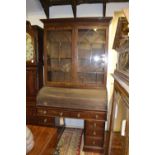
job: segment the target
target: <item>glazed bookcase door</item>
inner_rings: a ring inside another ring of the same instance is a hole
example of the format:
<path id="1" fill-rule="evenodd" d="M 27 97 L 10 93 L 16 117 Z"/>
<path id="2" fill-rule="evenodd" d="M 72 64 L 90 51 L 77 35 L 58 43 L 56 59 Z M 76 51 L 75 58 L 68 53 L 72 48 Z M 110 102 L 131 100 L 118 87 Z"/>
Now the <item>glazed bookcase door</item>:
<path id="1" fill-rule="evenodd" d="M 54 83 L 61 82 L 71 82 L 72 78 L 72 29 L 67 29 L 63 30 L 59 29 L 55 30 L 53 29 L 51 29 L 46 31 L 46 53 L 45 58 L 47 66 L 46 79 L 48 84 L 49 83 L 53 82 Z"/>
<path id="2" fill-rule="evenodd" d="M 106 56 L 105 52 L 106 34 L 106 29 L 93 27 L 95 28 L 88 28 L 84 27 L 82 28 L 78 28 L 78 39 L 77 43 L 78 47 L 78 59 L 77 74 L 78 82 L 83 84 L 88 85 L 103 86 L 105 69 L 105 62 Z"/>
<path id="3" fill-rule="evenodd" d="M 102 88 L 106 86 L 107 70 L 107 61 L 106 61 L 108 53 L 108 39 L 109 25 L 109 21 L 103 21 L 96 19 L 73 19 L 75 20 L 70 19 L 62 20 L 57 19 L 53 20 L 52 19 L 48 20 L 42 20 L 44 23 L 44 58 L 45 70 L 44 74 L 45 78 L 45 85 L 48 86 L 62 87 L 85 88 Z"/>

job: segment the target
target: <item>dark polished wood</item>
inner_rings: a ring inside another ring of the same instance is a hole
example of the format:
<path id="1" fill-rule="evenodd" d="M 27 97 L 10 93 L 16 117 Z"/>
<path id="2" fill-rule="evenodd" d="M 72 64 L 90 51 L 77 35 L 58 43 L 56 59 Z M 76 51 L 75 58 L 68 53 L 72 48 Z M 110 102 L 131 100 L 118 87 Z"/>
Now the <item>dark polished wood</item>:
<path id="1" fill-rule="evenodd" d="M 45 83 L 44 87 L 40 90 L 37 96 L 37 117 L 46 118 L 40 121 L 47 122 L 54 117 L 57 118 L 70 118 L 83 119 L 85 120 L 84 135 L 84 147 L 83 147 L 85 151 L 101 152 L 103 153 L 105 149 L 105 137 L 104 139 L 105 131 L 105 122 L 107 119 L 107 94 L 106 87 L 107 69 L 108 45 L 109 25 L 112 18 L 78 18 L 74 19 L 45 19 L 41 20 L 44 24 L 44 73 Z"/>

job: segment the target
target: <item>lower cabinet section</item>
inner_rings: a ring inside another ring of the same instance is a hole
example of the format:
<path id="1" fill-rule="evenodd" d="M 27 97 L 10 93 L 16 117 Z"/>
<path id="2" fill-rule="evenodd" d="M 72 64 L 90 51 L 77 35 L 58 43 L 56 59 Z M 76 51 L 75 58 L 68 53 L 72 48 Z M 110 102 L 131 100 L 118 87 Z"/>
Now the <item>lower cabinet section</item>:
<path id="1" fill-rule="evenodd" d="M 102 152 L 103 154 L 104 150 L 104 140 L 105 126 L 105 122 L 103 121 L 85 121 L 84 137 L 84 146 L 83 150 L 86 151 L 98 152 Z"/>
<path id="2" fill-rule="evenodd" d="M 80 110 L 57 108 L 45 107 L 44 105 L 43 107 L 39 106 L 34 107 L 31 105 L 32 106 L 27 106 L 27 123 L 31 124 L 32 123 L 37 125 L 50 126 L 60 127 L 64 126 L 64 118 L 73 118 L 78 119 L 76 118 L 83 119 L 84 121 L 84 145 L 83 150 L 89 152 L 95 152 L 104 153 L 105 147 L 105 127 L 106 115 L 106 111 L 88 111 Z"/>

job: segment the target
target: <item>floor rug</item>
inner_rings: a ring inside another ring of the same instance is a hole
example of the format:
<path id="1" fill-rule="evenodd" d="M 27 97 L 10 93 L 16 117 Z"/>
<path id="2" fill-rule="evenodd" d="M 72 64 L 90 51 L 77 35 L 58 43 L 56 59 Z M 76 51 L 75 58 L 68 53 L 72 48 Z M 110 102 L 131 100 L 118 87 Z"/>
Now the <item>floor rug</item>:
<path id="1" fill-rule="evenodd" d="M 82 139 L 82 135 L 83 131 L 82 129 L 66 128 L 63 133 L 60 139 L 56 148 L 56 150 L 53 155 L 80 155 L 80 148 Z"/>

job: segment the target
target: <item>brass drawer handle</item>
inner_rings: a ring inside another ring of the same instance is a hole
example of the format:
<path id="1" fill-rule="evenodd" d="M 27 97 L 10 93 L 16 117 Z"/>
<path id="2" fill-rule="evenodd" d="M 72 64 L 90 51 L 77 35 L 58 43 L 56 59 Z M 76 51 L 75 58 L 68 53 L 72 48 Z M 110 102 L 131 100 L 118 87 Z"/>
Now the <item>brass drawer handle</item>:
<path id="1" fill-rule="evenodd" d="M 79 114 L 78 112 L 77 117 L 80 118 L 80 113 Z"/>
<path id="2" fill-rule="evenodd" d="M 95 145 L 95 141 L 93 141 L 93 145 Z"/>
<path id="3" fill-rule="evenodd" d="M 96 128 L 96 123 L 94 123 L 94 128 Z"/>
<path id="4" fill-rule="evenodd" d="M 93 133 L 94 137 L 96 134 L 95 130 Z"/>
<path id="5" fill-rule="evenodd" d="M 47 122 L 47 118 L 45 118 L 44 121 L 45 124 Z"/>
<path id="6" fill-rule="evenodd" d="M 62 116 L 63 116 L 63 112 L 60 112 L 59 115 Z"/>
<path id="7" fill-rule="evenodd" d="M 43 114 L 47 114 L 47 111 L 45 110 L 44 109 Z"/>
<path id="8" fill-rule="evenodd" d="M 98 116 L 98 115 L 95 116 L 97 120 Z"/>
<path id="9" fill-rule="evenodd" d="M 42 103 L 45 105 L 47 105 L 47 102 Z"/>

